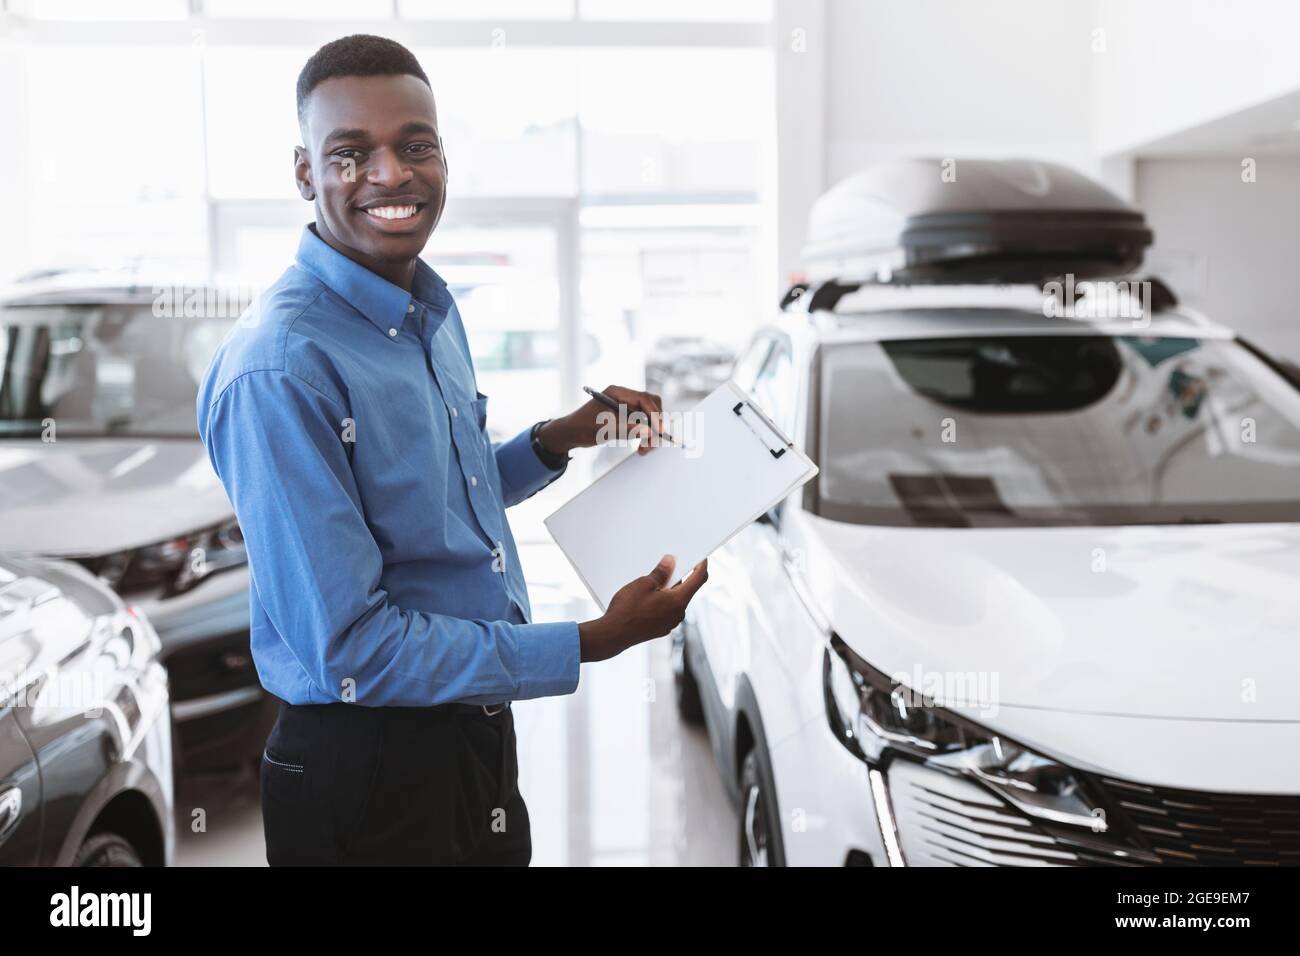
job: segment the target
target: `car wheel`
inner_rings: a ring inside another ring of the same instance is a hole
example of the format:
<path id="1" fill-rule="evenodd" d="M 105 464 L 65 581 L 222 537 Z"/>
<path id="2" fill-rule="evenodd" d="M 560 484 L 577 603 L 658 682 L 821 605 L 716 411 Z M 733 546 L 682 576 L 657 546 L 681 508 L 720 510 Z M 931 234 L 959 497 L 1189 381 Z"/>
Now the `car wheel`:
<path id="1" fill-rule="evenodd" d="M 757 750 L 753 749 L 747 754 L 742 764 L 740 784 L 739 865 L 743 867 L 783 866 L 783 856 L 779 847 L 779 838 L 774 838 L 775 831 L 771 811 L 773 804 L 760 769 Z"/>
<path id="2" fill-rule="evenodd" d="M 684 635 L 680 629 L 673 634 L 672 652 L 675 700 L 679 717 L 688 724 L 699 725 L 704 723 L 704 715 L 699 685 L 687 662 L 684 641 Z"/>
<path id="3" fill-rule="evenodd" d="M 85 867 L 139 867 L 143 865 L 136 851 L 126 839 L 114 833 L 102 832 L 91 835 L 82 845 L 73 860 L 72 866 Z"/>

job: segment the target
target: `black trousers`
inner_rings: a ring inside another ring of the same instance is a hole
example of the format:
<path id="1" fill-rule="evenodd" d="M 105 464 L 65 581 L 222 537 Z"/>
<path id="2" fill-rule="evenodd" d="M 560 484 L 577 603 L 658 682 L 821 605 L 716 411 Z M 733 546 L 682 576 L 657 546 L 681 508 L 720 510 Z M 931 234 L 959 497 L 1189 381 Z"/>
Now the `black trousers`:
<path id="1" fill-rule="evenodd" d="M 260 770 L 261 800 L 269 865 L 527 865 L 531 858 L 531 833 L 527 809 L 519 791 L 516 744 L 511 707 L 489 716 L 481 708 L 458 704 L 427 708 L 371 708 L 353 704 L 292 705 L 282 701 L 280 715 L 268 739 Z"/>

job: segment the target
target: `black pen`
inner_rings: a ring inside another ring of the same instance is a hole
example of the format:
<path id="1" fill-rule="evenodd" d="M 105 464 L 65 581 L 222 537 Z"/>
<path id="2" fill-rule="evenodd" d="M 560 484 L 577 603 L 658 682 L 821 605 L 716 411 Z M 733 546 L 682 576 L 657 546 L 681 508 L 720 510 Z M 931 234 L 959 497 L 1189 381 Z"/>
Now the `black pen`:
<path id="1" fill-rule="evenodd" d="M 620 408 L 620 403 L 608 395 L 603 392 L 584 385 L 583 390 L 599 402 L 609 408 L 616 411 Z M 665 440 L 670 445 L 677 445 L 672 438 L 667 432 L 659 431 L 659 437 Z"/>

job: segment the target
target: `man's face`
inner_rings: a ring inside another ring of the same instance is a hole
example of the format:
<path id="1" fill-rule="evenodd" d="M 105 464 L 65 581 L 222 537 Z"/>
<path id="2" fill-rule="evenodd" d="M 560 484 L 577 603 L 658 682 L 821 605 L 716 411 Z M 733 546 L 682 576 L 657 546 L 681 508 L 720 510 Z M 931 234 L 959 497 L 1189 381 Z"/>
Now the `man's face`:
<path id="1" fill-rule="evenodd" d="M 295 174 L 302 197 L 315 201 L 317 227 L 323 239 L 344 246 L 376 264 L 408 263 L 420 254 L 441 216 L 446 196 L 446 165 L 437 128 L 436 109 L 431 89 L 414 75 L 338 77 L 323 81 L 310 93 L 302 123 L 306 146 L 295 148 Z"/>

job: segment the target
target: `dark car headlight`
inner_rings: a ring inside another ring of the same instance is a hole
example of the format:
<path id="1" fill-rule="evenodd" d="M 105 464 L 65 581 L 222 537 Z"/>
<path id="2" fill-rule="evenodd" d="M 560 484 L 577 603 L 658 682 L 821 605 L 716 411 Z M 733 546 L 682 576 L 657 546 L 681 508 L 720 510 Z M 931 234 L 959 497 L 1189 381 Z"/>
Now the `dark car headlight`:
<path id="1" fill-rule="evenodd" d="M 1028 816 L 1105 832 L 1105 815 L 1088 795 L 1085 785 L 1074 770 L 937 705 L 917 692 L 871 667 L 836 636 L 832 636 L 824 657 L 823 672 L 827 718 L 836 737 L 847 749 L 872 766 L 878 766 L 894 755 L 916 760 L 934 769 L 975 778 Z"/>
<path id="2" fill-rule="evenodd" d="M 127 594 L 161 588 L 165 597 L 185 592 L 212 575 L 226 569 L 246 564 L 247 558 L 244 542 L 237 521 L 232 518 L 218 525 L 175 537 L 152 545 L 93 558 L 81 559 L 80 563 L 120 593 Z"/>

